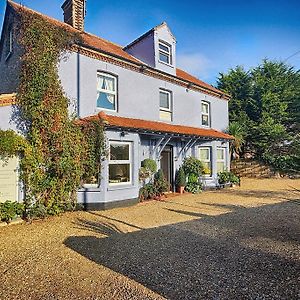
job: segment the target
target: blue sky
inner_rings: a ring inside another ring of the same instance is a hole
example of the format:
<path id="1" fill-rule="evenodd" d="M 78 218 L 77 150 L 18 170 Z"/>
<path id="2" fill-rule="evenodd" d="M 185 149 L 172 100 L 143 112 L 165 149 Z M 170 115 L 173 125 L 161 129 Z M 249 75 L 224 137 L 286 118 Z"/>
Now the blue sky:
<path id="1" fill-rule="evenodd" d="M 109 1 L 87 0 L 86 31 L 93 33 L 121 45 L 127 44 L 162 21 L 166 21 L 177 39 L 177 65 L 209 83 L 214 85 L 219 72 L 224 72 L 237 65 L 242 65 L 247 68 L 258 65 L 265 58 L 283 60 L 300 50 L 300 0 L 226 0 L 202 1 L 146 0 L 142 1 L 130 0 L 113 0 Z M 18 0 L 18 2 L 62 21 L 61 5 L 64 0 Z M 300 53 L 286 61 L 300 70 Z M 6 0 L 0 0 L 0 18 L 2 21 Z"/>

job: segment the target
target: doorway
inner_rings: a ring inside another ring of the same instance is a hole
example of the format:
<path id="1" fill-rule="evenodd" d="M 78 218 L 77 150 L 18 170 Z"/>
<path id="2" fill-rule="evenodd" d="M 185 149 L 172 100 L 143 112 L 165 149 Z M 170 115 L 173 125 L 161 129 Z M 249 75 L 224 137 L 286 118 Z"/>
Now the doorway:
<path id="1" fill-rule="evenodd" d="M 160 160 L 161 168 L 166 179 L 170 188 L 170 191 L 174 190 L 173 189 L 173 147 L 171 146 L 166 146 L 162 152 L 161 151 L 161 156 Z"/>

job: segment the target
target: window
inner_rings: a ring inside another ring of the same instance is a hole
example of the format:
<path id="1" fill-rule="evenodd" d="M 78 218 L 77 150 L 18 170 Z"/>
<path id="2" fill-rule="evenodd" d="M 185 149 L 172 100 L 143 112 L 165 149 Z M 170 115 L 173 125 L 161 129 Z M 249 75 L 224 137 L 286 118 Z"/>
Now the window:
<path id="1" fill-rule="evenodd" d="M 168 64 L 172 64 L 172 50 L 171 45 L 168 44 L 168 43 L 161 41 L 159 41 L 159 60 L 164 63 Z"/>
<path id="2" fill-rule="evenodd" d="M 13 51 L 13 32 L 12 28 L 9 28 L 8 33 L 6 45 L 6 60 L 8 59 Z"/>
<path id="3" fill-rule="evenodd" d="M 109 185 L 123 184 L 127 184 L 131 183 L 131 171 L 132 167 L 131 152 L 131 142 L 110 142 L 109 166 Z"/>
<path id="4" fill-rule="evenodd" d="M 160 102 L 160 120 L 167 121 L 172 121 L 172 93 L 168 91 L 164 90 L 160 90 L 159 94 Z"/>
<path id="5" fill-rule="evenodd" d="M 209 147 L 199 147 L 199 158 L 202 163 L 204 167 L 204 174 L 207 176 L 211 176 L 211 148 Z"/>
<path id="6" fill-rule="evenodd" d="M 207 102 L 203 102 L 203 100 L 201 104 L 202 118 L 202 125 L 205 126 L 210 126 L 210 104 Z"/>
<path id="7" fill-rule="evenodd" d="M 116 111 L 117 109 L 117 79 L 115 76 L 105 73 L 98 73 L 97 84 L 97 108 L 100 108 L 108 110 Z"/>
<path id="8" fill-rule="evenodd" d="M 225 150 L 227 149 L 223 148 L 217 148 L 217 173 L 225 171 L 227 169 L 226 167 L 225 154 Z"/>

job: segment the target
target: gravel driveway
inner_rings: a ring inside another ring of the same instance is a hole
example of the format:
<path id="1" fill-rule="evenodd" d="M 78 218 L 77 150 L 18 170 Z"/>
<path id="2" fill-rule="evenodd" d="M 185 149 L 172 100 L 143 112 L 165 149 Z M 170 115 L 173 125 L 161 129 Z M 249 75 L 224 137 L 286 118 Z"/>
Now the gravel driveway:
<path id="1" fill-rule="evenodd" d="M 163 202 L 154 202 L 102 212 L 81 212 L 71 213 L 30 224 L 18 225 L 0 228 L 0 299 L 199 299 L 300 299 L 300 180 L 264 180 L 244 179 L 240 188 L 209 192 L 198 195 L 188 195 L 170 198 Z"/>

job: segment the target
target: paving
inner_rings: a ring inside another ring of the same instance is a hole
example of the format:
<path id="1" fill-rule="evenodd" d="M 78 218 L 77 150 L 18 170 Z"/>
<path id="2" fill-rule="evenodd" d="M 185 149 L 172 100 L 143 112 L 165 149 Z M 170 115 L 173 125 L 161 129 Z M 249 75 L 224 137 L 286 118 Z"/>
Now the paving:
<path id="1" fill-rule="evenodd" d="M 242 179 L 242 186 L 225 190 L 205 192 L 198 195 L 187 195 L 167 198 L 160 202 L 154 201 L 127 208 L 120 208 L 107 211 L 82 212 L 70 213 L 27 224 L 14 225 L 0 228 L 0 299 L 199 299 L 300 299 L 300 180 L 278 179 Z"/>

